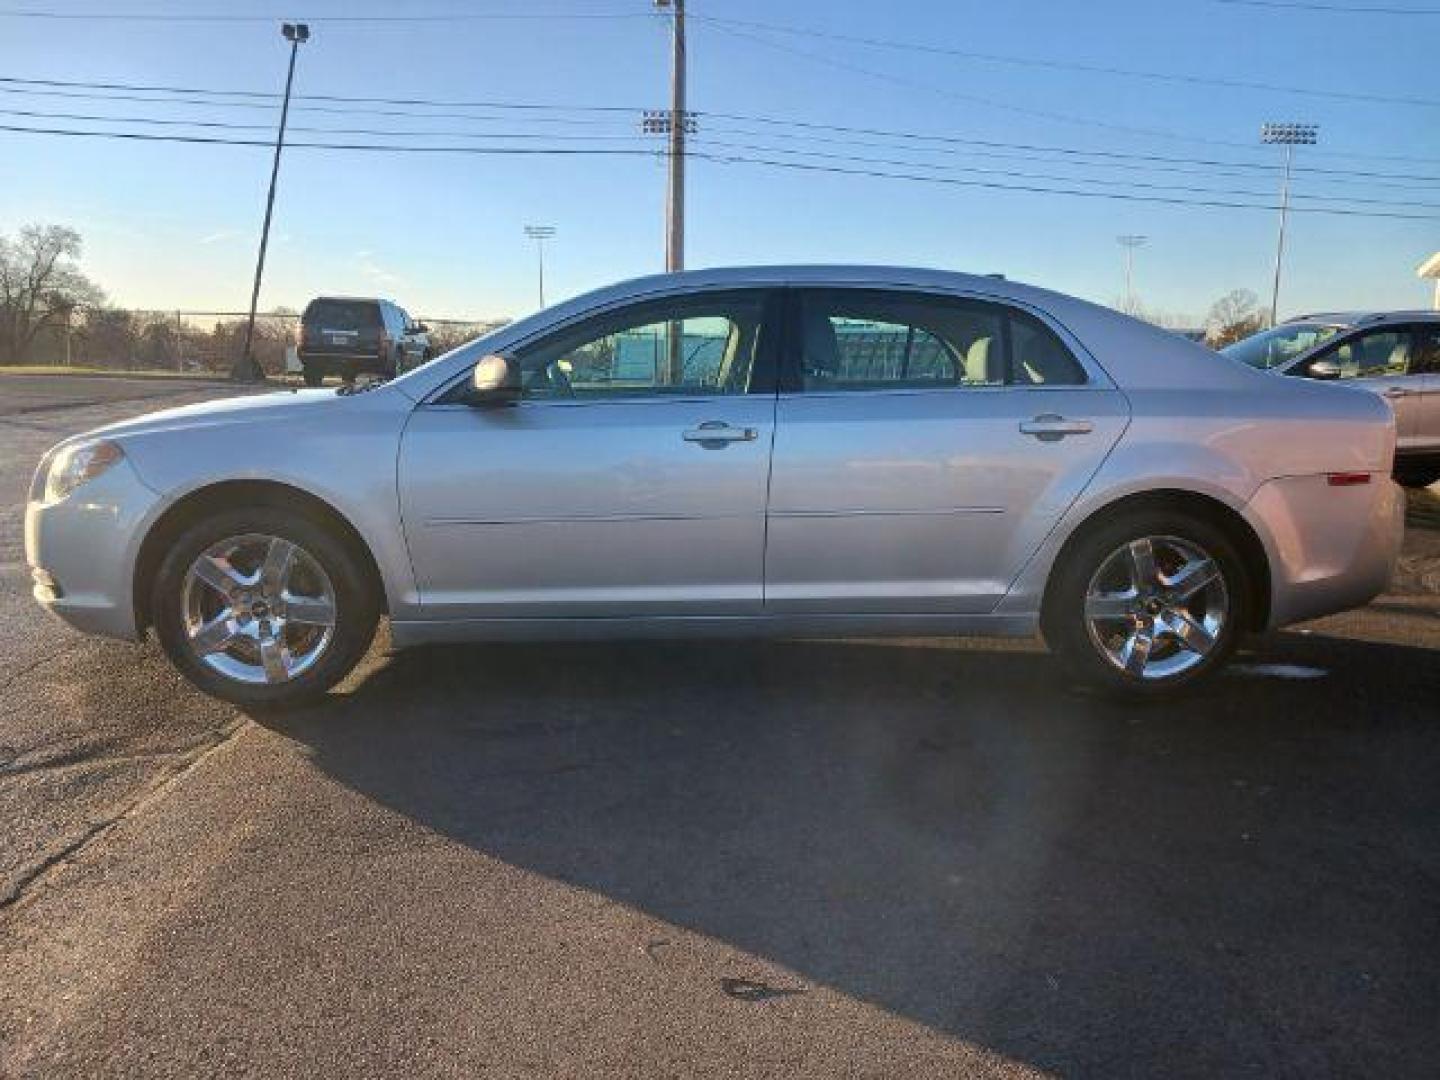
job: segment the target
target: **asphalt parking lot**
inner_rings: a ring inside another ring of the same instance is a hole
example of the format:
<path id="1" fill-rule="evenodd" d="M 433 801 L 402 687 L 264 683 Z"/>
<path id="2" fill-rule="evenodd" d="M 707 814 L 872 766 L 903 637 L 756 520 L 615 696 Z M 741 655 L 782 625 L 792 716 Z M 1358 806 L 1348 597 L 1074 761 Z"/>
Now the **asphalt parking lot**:
<path id="1" fill-rule="evenodd" d="M 382 638 L 356 674 L 319 707 L 252 717 L 198 695 L 174 674 L 156 646 L 86 640 L 47 617 L 30 601 L 19 528 L 26 485 L 40 452 L 66 434 L 160 406 L 231 392 L 210 384 L 6 376 L 0 388 L 0 1076 L 994 1075 L 1434 1075 L 1440 1036 L 1440 490 L 1412 495 L 1406 554 L 1394 591 L 1359 611 L 1261 639 L 1212 688 L 1165 706 L 1123 707 L 1070 689 L 1036 645 L 961 641 L 468 646 L 389 655 Z"/>

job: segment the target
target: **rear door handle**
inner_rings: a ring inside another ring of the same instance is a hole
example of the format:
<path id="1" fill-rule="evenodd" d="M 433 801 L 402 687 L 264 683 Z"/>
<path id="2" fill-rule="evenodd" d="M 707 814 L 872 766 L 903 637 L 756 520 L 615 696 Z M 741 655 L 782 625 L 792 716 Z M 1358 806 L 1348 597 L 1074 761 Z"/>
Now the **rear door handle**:
<path id="1" fill-rule="evenodd" d="M 1083 420 L 1071 420 L 1055 414 L 1044 414 L 1027 421 L 1022 421 L 1019 425 L 1020 432 L 1037 438 L 1043 441 L 1056 441 L 1067 436 L 1089 434 L 1093 429 L 1093 423 Z"/>
<path id="2" fill-rule="evenodd" d="M 754 428 L 733 427 L 722 421 L 707 421 L 695 428 L 684 431 L 682 437 L 687 442 L 698 443 L 704 446 L 719 446 L 730 443 L 754 441 L 758 436 L 758 431 Z"/>

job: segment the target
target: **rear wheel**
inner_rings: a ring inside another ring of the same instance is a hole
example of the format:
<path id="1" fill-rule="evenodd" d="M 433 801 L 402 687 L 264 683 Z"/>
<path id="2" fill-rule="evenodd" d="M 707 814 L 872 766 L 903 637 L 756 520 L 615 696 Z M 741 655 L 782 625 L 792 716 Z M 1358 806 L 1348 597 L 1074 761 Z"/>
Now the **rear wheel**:
<path id="1" fill-rule="evenodd" d="M 304 384 L 308 387 L 317 387 L 322 384 L 324 377 L 324 372 L 316 367 L 306 366 L 303 371 L 303 378 Z"/>
<path id="2" fill-rule="evenodd" d="M 322 694 L 348 673 L 368 649 L 378 618 L 378 597 L 361 560 L 318 521 L 268 506 L 215 514 L 184 531 L 163 559 L 154 583 L 151 608 L 158 637 L 171 659 L 186 677 L 207 693 L 241 705 L 289 704 Z"/>
<path id="3" fill-rule="evenodd" d="M 1242 561 L 1224 531 L 1204 518 L 1183 512 L 1153 511 L 1124 516 L 1083 536 L 1058 568 L 1046 605 L 1044 629 L 1047 640 L 1074 675 L 1103 688 L 1135 696 L 1152 696 L 1194 684 L 1214 674 L 1233 653 L 1248 618 L 1249 585 Z"/>
<path id="4" fill-rule="evenodd" d="M 1394 478 L 1401 485 L 1408 488 L 1426 488 L 1440 481 L 1440 464 L 1427 463 L 1407 464 L 1398 461 L 1394 470 Z"/>

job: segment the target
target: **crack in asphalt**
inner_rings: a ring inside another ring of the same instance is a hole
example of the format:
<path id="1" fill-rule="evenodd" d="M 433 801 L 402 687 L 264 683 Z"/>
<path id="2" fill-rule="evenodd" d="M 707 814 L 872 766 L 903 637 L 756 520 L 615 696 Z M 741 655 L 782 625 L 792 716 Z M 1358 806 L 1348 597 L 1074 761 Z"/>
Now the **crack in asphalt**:
<path id="1" fill-rule="evenodd" d="M 46 759 L 26 763 L 19 757 L 0 763 L 0 777 L 15 777 L 82 766 L 91 767 L 152 761 L 161 761 L 207 750 L 213 744 L 209 739 L 176 748 L 146 752 L 107 754 L 92 752 L 92 747 L 79 745 Z M 44 751 L 32 751 L 28 756 L 35 757 Z"/>
<path id="2" fill-rule="evenodd" d="M 85 639 L 74 641 L 62 646 L 56 651 L 42 656 L 6 676 L 0 680 L 0 691 L 7 689 L 25 676 L 45 665 L 65 657 L 85 644 Z"/>
<path id="3" fill-rule="evenodd" d="M 173 787 L 236 737 L 247 725 L 248 721 L 242 716 L 217 732 L 217 737 L 201 748 L 184 764 L 166 773 L 159 781 L 124 804 L 112 815 L 91 825 L 75 837 L 19 875 L 5 892 L 0 894 L 0 914 L 16 907 L 55 870 L 66 864 L 123 823 L 135 817 L 166 796 Z M 173 756 L 184 757 L 185 751 L 179 751 Z"/>

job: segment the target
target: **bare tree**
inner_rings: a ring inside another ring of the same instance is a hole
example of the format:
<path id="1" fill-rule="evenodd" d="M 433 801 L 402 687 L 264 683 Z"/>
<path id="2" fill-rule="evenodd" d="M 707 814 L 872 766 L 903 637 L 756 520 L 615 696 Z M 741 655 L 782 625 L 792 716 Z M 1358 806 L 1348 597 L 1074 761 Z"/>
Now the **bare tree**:
<path id="1" fill-rule="evenodd" d="M 1263 328 L 1265 323 L 1265 315 L 1259 310 L 1257 297 L 1251 290 L 1237 289 L 1223 296 L 1212 305 L 1206 318 L 1207 341 L 1212 347 L 1219 348 L 1244 338 Z"/>
<path id="2" fill-rule="evenodd" d="M 103 292 L 82 273 L 76 263 L 81 251 L 81 237 L 75 230 L 62 226 L 29 225 L 21 228 L 16 239 L 0 236 L 0 363 L 22 363 L 28 358 L 33 343 L 42 332 L 65 324 L 74 309 L 95 306 L 103 301 Z"/>

